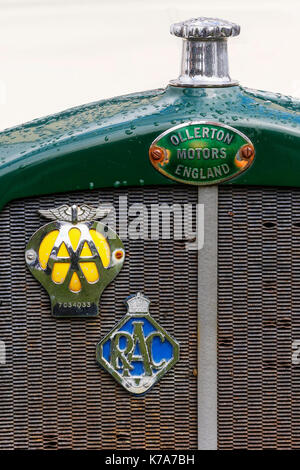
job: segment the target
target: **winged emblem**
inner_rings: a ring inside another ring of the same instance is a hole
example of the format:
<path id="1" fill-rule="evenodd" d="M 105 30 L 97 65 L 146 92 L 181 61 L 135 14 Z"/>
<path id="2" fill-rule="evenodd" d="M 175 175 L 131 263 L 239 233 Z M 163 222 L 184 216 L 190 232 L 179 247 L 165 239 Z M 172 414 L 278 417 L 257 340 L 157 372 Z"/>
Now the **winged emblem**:
<path id="1" fill-rule="evenodd" d="M 99 206 L 100 207 L 95 208 L 86 204 L 82 204 L 81 206 L 76 205 L 68 206 L 66 203 L 57 208 L 44 210 L 40 209 L 39 212 L 42 216 L 48 219 L 66 221 L 74 223 L 86 221 L 91 220 L 99 220 L 105 217 L 109 213 L 111 209 Z"/>

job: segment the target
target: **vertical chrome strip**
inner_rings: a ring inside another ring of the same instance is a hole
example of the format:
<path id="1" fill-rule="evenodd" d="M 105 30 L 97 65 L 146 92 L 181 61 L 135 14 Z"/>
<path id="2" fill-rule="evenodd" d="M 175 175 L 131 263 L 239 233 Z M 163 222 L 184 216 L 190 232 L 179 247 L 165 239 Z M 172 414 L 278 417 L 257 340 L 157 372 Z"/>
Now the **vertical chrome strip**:
<path id="1" fill-rule="evenodd" d="M 217 258 L 218 200 L 218 186 L 211 186 L 198 189 L 198 204 L 204 204 L 204 244 L 203 248 L 199 250 L 198 261 L 198 446 L 200 450 L 217 449 Z M 201 228 L 200 223 L 198 223 L 198 236 L 199 238 Z"/>

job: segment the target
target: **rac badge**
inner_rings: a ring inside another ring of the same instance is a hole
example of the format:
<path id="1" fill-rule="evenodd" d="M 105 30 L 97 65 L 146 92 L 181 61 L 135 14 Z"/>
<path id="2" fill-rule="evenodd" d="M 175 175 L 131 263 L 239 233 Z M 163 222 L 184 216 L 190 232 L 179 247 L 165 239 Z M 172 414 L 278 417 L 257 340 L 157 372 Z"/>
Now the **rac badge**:
<path id="1" fill-rule="evenodd" d="M 98 363 L 105 369 L 128 391 L 136 395 L 141 395 L 148 391 L 178 360 L 179 356 L 179 344 L 150 316 L 149 309 L 150 300 L 139 293 L 127 298 L 128 311 L 124 317 L 98 344 L 96 350 L 96 358 Z"/>
<path id="2" fill-rule="evenodd" d="M 192 121 L 171 128 L 158 136 L 153 142 L 149 150 L 150 160 L 155 169 L 167 177 L 181 183 L 197 185 L 211 185 L 231 179 L 248 169 L 253 162 L 255 154 L 254 146 L 246 136 L 232 127 L 219 123 L 203 121 Z"/>
<path id="3" fill-rule="evenodd" d="M 53 220 L 39 229 L 28 242 L 25 253 L 25 259 L 28 267 L 35 278 L 39 281 L 49 294 L 51 300 L 52 314 L 57 317 L 93 317 L 98 315 L 98 306 L 100 297 L 104 289 L 116 276 L 122 268 L 125 254 L 123 245 L 117 234 L 106 225 L 96 221 L 108 215 L 110 209 L 102 207 L 94 208 L 84 204 L 80 206 L 75 205 L 71 206 L 63 205 L 55 209 L 39 210 L 40 215 Z"/>

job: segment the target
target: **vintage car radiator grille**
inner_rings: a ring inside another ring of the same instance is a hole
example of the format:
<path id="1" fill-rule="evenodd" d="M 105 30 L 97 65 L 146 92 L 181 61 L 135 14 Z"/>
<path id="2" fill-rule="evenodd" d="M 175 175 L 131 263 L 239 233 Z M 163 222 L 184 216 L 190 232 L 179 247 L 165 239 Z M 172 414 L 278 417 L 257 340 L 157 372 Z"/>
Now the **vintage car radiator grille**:
<path id="1" fill-rule="evenodd" d="M 125 240 L 127 259 L 119 276 L 105 291 L 101 300 L 101 316 L 96 319 L 63 320 L 51 317 L 49 296 L 27 270 L 24 259 L 25 246 L 31 236 L 46 221 L 37 214 L 37 208 L 55 207 L 65 203 L 88 203 L 95 206 L 99 201 L 117 204 L 119 195 L 128 196 L 128 204 L 143 202 L 149 206 L 154 203 L 197 203 L 197 189 L 177 186 L 80 192 L 21 200 L 10 203 L 0 214 L 0 339 L 7 343 L 7 366 L 0 365 L 0 448 L 53 449 L 195 449 L 197 445 L 197 381 L 195 371 L 197 364 L 197 251 L 185 251 L 183 241 L 163 240 L 157 241 Z M 118 385 L 110 375 L 98 367 L 95 360 L 95 345 L 126 312 L 123 301 L 126 296 L 141 290 L 152 300 L 150 311 L 153 317 L 177 339 L 181 346 L 180 362 L 144 397 L 134 398 Z"/>
<path id="2" fill-rule="evenodd" d="M 300 190 L 288 189 L 226 186 L 219 189 L 219 232 L 218 261 L 219 265 L 218 335 L 218 437 L 220 449 L 257 449 L 266 448 L 287 449 L 300 447 L 300 366 L 292 365 L 292 341 L 300 339 Z"/>

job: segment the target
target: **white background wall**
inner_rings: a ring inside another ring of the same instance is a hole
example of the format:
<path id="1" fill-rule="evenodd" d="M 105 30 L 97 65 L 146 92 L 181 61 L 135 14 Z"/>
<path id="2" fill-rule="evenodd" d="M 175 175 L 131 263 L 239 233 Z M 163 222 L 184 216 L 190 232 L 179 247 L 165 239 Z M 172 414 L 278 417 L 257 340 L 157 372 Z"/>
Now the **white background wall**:
<path id="1" fill-rule="evenodd" d="M 176 77 L 179 71 L 181 40 L 169 35 L 170 23 L 198 16 L 215 16 L 239 23 L 242 29 L 240 37 L 230 40 L 230 63 L 231 77 L 239 79 L 244 86 L 289 94 L 300 97 L 300 63 L 299 59 L 300 11 L 300 0 L 75 0 L 0 0 L 0 129 L 4 128 L 77 105 L 117 95 L 165 86 L 169 80 Z"/>

